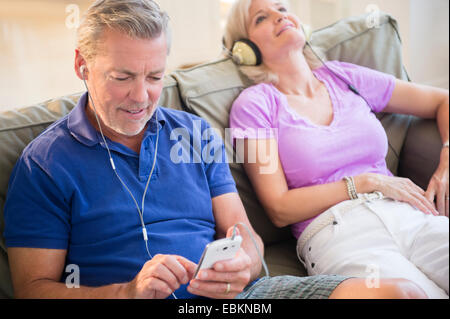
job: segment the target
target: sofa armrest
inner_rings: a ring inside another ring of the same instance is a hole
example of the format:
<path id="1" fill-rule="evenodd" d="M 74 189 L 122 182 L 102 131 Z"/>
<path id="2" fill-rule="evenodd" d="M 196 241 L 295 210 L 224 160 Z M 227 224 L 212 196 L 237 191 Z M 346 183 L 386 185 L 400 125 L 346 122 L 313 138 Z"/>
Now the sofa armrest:
<path id="1" fill-rule="evenodd" d="M 403 148 L 400 157 L 399 172 L 399 176 L 406 177 L 410 179 L 423 189 L 426 190 L 433 174 L 439 165 L 440 155 L 442 148 L 442 143 L 439 131 L 435 120 L 427 120 L 416 118 L 414 118 L 409 128 Z"/>

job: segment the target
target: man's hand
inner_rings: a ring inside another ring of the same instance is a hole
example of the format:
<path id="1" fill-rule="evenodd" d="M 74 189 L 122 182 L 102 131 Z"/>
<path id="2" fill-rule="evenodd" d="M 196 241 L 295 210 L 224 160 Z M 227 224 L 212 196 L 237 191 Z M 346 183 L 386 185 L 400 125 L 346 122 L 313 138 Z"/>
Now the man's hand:
<path id="1" fill-rule="evenodd" d="M 240 293 L 241 293 L 248 284 L 251 278 L 251 258 L 246 254 L 245 250 L 241 248 L 234 259 L 218 262 L 214 265 L 212 269 L 204 269 L 199 272 L 197 279 L 193 279 L 188 287 L 189 292 L 196 295 L 216 299 L 233 299 Z M 231 237 L 232 233 L 232 228 L 230 228 L 227 233 L 227 237 Z"/>
<path id="2" fill-rule="evenodd" d="M 126 285 L 127 293 L 130 298 L 143 299 L 164 299 L 169 296 L 183 284 L 187 284 L 193 277 L 197 265 L 183 257 L 171 255 L 156 255 L 154 258 L 146 263 L 133 281 Z"/>

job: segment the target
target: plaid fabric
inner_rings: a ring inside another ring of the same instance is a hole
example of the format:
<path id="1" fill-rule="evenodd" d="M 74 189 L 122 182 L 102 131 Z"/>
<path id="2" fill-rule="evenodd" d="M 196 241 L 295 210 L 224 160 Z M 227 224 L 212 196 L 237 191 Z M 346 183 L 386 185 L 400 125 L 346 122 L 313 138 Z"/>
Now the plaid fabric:
<path id="1" fill-rule="evenodd" d="M 318 276 L 302 277 L 289 276 L 267 277 L 263 277 L 253 285 L 247 288 L 240 294 L 235 299 L 328 299 L 337 286 L 349 277 L 333 275 L 316 275 Z"/>

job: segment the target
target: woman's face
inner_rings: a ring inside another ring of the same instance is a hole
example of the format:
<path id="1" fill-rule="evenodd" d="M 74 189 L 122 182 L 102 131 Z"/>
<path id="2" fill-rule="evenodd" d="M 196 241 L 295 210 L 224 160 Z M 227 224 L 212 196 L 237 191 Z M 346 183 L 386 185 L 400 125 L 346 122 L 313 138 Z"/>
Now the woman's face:
<path id="1" fill-rule="evenodd" d="M 247 22 L 247 27 L 249 39 L 257 45 L 261 52 L 263 57 L 263 61 L 267 64 L 278 59 L 293 50 L 297 50 L 304 47 L 305 43 L 305 37 L 301 27 L 299 19 L 294 15 L 288 12 L 286 7 L 282 2 L 274 0 L 253 0 L 249 12 L 249 19 Z"/>

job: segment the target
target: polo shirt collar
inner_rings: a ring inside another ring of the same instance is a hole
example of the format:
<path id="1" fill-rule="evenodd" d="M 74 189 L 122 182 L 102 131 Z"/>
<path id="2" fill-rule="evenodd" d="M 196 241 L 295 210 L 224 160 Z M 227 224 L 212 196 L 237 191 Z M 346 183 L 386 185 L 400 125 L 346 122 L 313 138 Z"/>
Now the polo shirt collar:
<path id="1" fill-rule="evenodd" d="M 81 143 L 87 146 L 93 146 L 102 142 L 100 133 L 93 127 L 88 118 L 86 113 L 86 109 L 88 97 L 88 93 L 86 92 L 81 97 L 77 105 L 68 116 L 68 128 L 72 136 Z M 166 120 L 165 114 L 158 105 L 155 113 L 150 120 L 144 138 L 144 140 L 147 136 L 156 134 L 156 113 L 158 116 L 158 130 L 160 130 L 164 127 Z"/>

